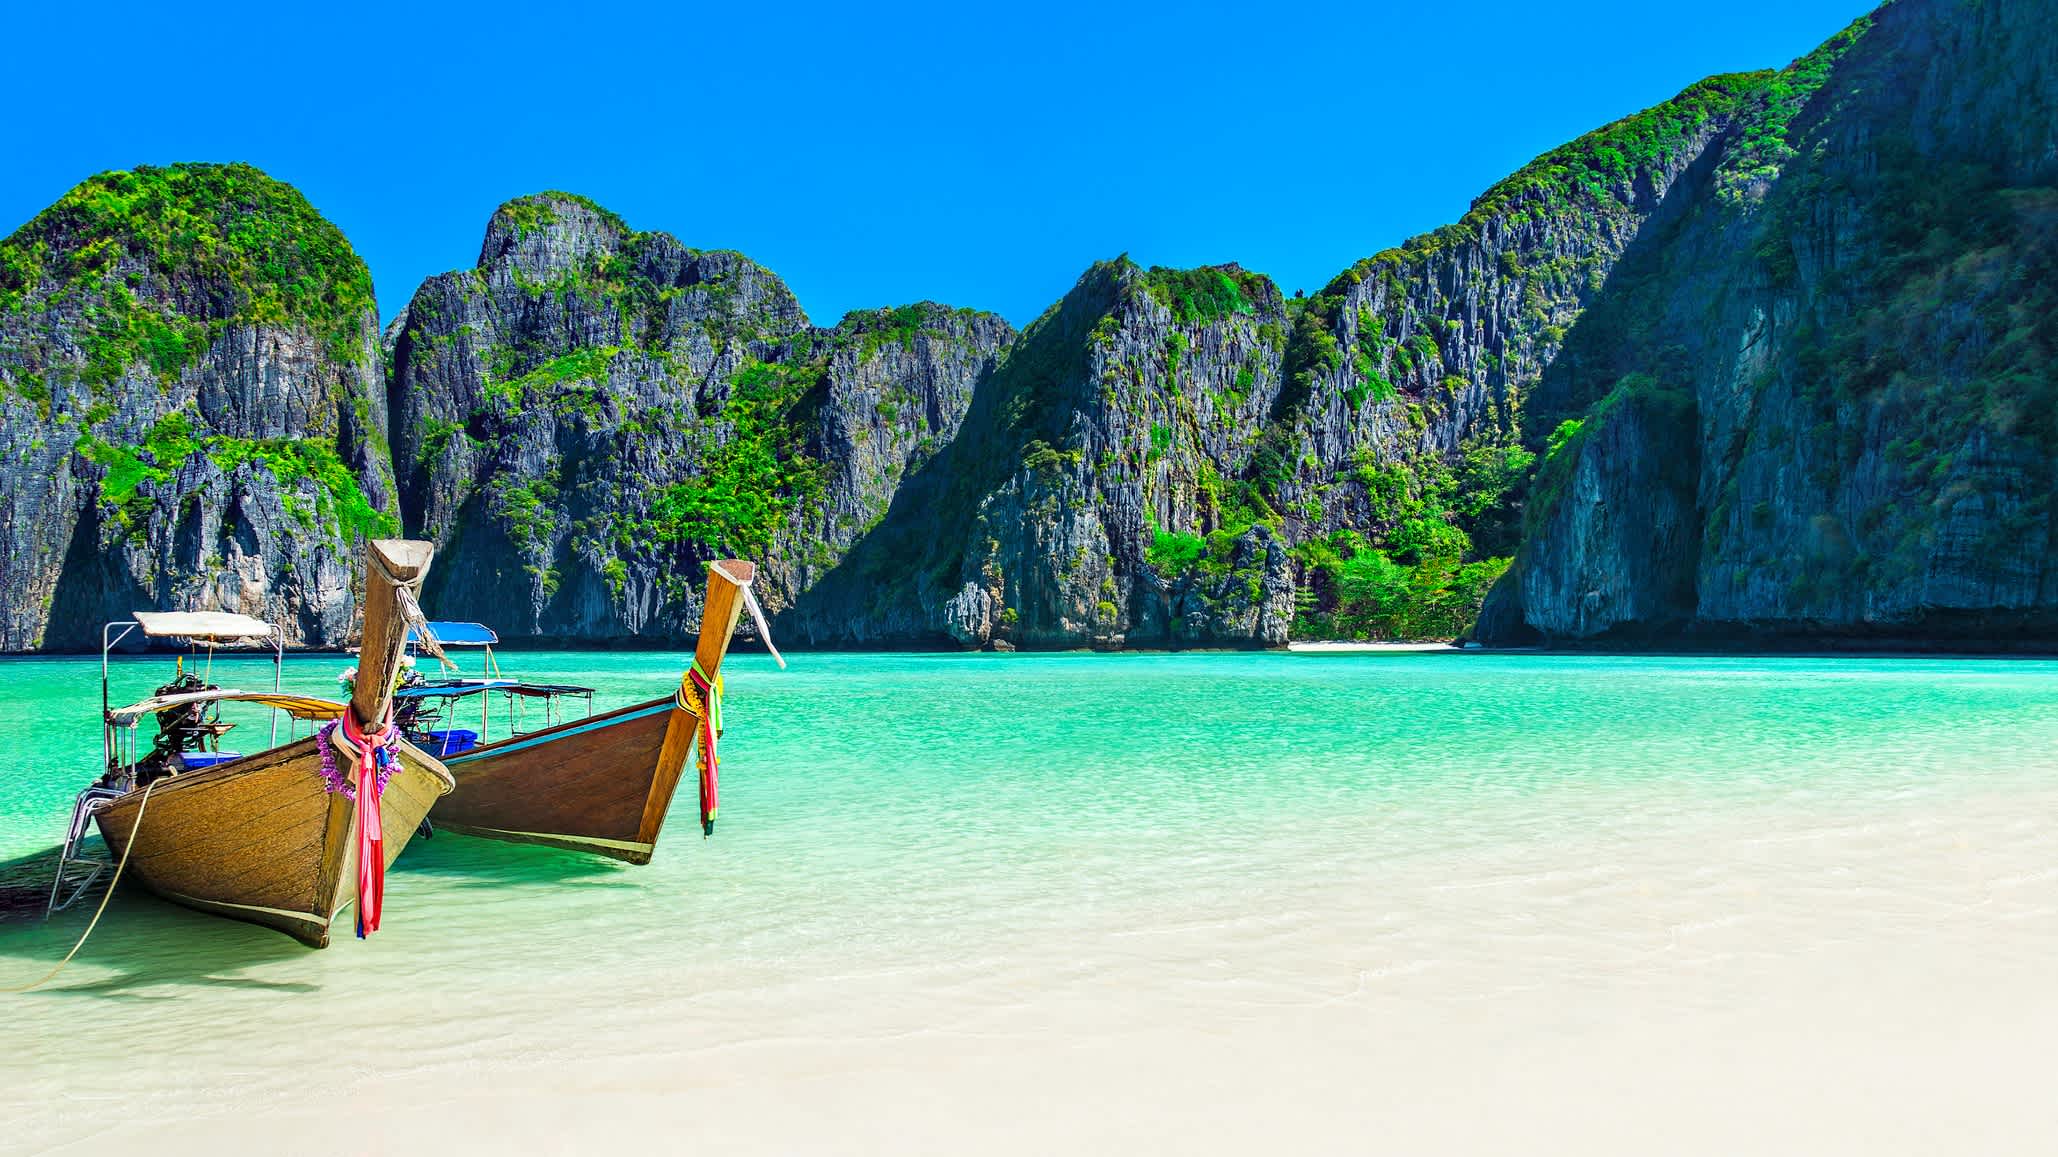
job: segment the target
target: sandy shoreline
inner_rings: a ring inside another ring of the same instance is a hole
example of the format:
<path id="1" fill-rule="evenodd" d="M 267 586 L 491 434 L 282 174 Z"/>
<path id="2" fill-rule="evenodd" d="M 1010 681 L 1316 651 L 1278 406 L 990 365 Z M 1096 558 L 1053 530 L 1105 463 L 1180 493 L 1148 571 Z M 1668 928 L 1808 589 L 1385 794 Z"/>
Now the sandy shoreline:
<path id="1" fill-rule="evenodd" d="M 2058 1152 L 2058 1114 L 2045 1087 L 2058 1021 L 2058 862 L 2049 837 L 2058 783 L 2058 670 L 2024 664 L 1646 661 L 1516 656 L 1477 662 L 1209 654 L 1182 660 L 845 659 L 735 682 L 721 830 L 709 841 L 686 834 L 643 868 L 450 835 L 416 842 L 390 878 L 385 929 L 322 951 L 140 896 L 118 898 L 89 948 L 51 990 L 0 999 L 0 1152 L 104 1154 L 640 1152 L 799 1153 L 1260 1153 L 1893 1154 Z M 9 682 L 6 720 L 45 739 L 24 748 L 35 832 L 54 830 L 98 741 L 73 706 L 72 673 L 53 664 L 36 683 Z M 33 978 L 68 947 L 87 913 L 0 926 L 0 981 Z M 633 700 L 677 686 L 670 664 L 599 658 L 556 670 Z"/>
<path id="2" fill-rule="evenodd" d="M 1273 886 L 1153 918 L 1146 910 L 1064 938 L 966 945 L 963 957 L 813 976 L 707 977 L 686 964 L 675 981 L 596 992 L 581 981 L 596 961 L 566 954 L 567 975 L 480 1022 L 436 1010 L 396 1026 L 385 1049 L 339 1057 L 335 1078 L 296 1092 L 241 1087 L 242 1058 L 183 1049 L 193 1072 L 106 1115 L 103 1091 L 72 1087 L 36 1107 L 10 1106 L 28 1152 L 207 1154 L 254 1151 L 291 1136 L 295 1153 L 578 1152 L 687 1144 L 724 1153 L 1363 1152 L 1367 1137 L 1408 1152 L 1833 1153 L 2038 1152 L 2058 1144 L 2045 1060 L 2058 1018 L 2048 959 L 2058 944 L 2058 876 L 2037 817 L 2058 813 L 2058 793 L 2018 786 L 1939 805 L 1806 818 L 1776 809 L 1739 817 L 1678 816 L 1642 831 L 1596 837 L 1549 832 L 1489 852 L 1414 855 L 1347 878 Z M 179 1052 L 139 1037 L 136 1059 L 157 1078 Z"/>

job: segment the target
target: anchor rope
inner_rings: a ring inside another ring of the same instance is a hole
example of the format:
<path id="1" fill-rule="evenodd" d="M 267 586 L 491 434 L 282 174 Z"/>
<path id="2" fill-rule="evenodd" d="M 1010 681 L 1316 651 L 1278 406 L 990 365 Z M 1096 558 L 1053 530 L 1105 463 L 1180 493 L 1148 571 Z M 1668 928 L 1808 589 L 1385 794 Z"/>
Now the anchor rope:
<path id="1" fill-rule="evenodd" d="M 421 648 L 435 658 L 447 669 L 455 670 L 459 666 L 446 655 L 430 628 L 425 613 L 420 606 L 415 591 L 425 579 L 425 575 L 419 575 L 410 581 L 397 576 L 375 550 L 368 554 L 371 564 L 394 589 L 404 622 L 414 629 L 417 641 Z"/>
<path id="2" fill-rule="evenodd" d="M 136 817 L 130 829 L 129 838 L 114 874 L 89 924 L 70 950 L 57 964 L 41 977 L 28 985 L 0 987 L 0 992 L 25 993 L 40 987 L 60 974 L 78 953 L 97 926 L 113 895 L 136 843 L 150 796 L 159 780 L 154 780 L 145 786 L 143 794 L 139 801 Z"/>

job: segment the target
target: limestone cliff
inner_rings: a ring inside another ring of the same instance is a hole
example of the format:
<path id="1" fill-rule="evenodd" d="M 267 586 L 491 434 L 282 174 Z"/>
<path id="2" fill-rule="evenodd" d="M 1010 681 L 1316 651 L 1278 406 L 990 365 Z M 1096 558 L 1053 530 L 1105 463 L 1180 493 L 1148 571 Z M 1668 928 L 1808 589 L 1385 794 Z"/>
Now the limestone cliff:
<path id="1" fill-rule="evenodd" d="M 952 439 L 973 386 L 1013 334 L 998 317 L 931 305 L 853 314 L 831 330 L 814 327 L 778 277 L 735 252 L 690 250 L 668 234 L 633 232 L 616 216 L 576 195 L 549 193 L 508 202 L 490 221 L 477 267 L 425 282 L 397 326 L 390 391 L 407 527 L 439 542 L 446 553 L 427 590 L 438 615 L 482 618 L 512 637 L 686 639 L 698 628 L 697 589 L 705 560 L 737 553 L 764 562 L 759 594 L 773 610 L 785 606 L 839 560 L 845 546 L 881 516 L 900 477 Z"/>
<path id="2" fill-rule="evenodd" d="M 1536 425 L 1565 433 L 1533 496 L 1529 539 L 1482 626 L 1493 639 L 1748 638 L 1978 646 L 2050 638 L 2058 624 L 2058 552 L 2051 521 L 2058 447 L 2058 294 L 2058 6 L 2026 0 L 1975 5 L 1906 0 L 1885 7 L 1786 72 L 1716 144 L 1712 181 L 1571 333 L 1535 404 Z"/>
<path id="3" fill-rule="evenodd" d="M 396 527 L 371 279 L 345 239 L 294 190 L 245 165 L 174 165 L 91 177 L 0 244 L 0 650 L 97 648 L 100 623 L 148 608 L 225 608 L 279 621 L 298 643 L 335 643 L 349 628 L 361 537 Z"/>
<path id="4" fill-rule="evenodd" d="M 1232 264 L 1182 271 L 1103 261 L 1020 335 L 995 316 L 924 303 L 813 325 L 777 276 L 738 253 L 692 249 L 568 193 L 519 197 L 493 214 L 475 267 L 428 280 L 382 336 L 362 264 L 300 196 L 245 166 L 186 165 L 94 177 L 0 245 L 0 649 L 85 646 L 96 622 L 139 606 L 226 606 L 285 620 L 303 643 L 345 638 L 356 538 L 401 523 L 443 548 L 428 595 L 437 614 L 488 620 L 512 637 L 679 642 L 695 632 L 700 565 L 728 553 L 762 562 L 761 593 L 787 633 L 819 646 L 1275 646 L 1293 635 L 1673 644 L 1728 640 L 1981 645 L 2058 640 L 2053 504 L 2058 459 L 2058 2 L 1897 0 L 1783 69 L 1715 77 L 1547 153 L 1479 196 L 1457 222 L 1355 263 L 1309 297 Z"/>
<path id="5" fill-rule="evenodd" d="M 907 486 L 884 525 L 794 611 L 793 625 L 816 643 L 955 642 L 961 645 L 1270 646 L 1300 632 L 1446 638 L 1463 632 L 1516 542 L 1516 510 L 1534 458 L 1519 441 L 1521 407 L 1573 324 L 1638 237 L 1701 179 L 1705 150 L 1766 82 L 1769 73 L 1717 78 L 1544 156 L 1479 199 L 1461 222 L 1356 264 L 1313 299 L 1284 299 L 1271 280 L 1233 267 L 1145 271 L 1124 258 L 1090 269 L 1070 294 L 1030 327 L 976 396 L 957 443 Z"/>
<path id="6" fill-rule="evenodd" d="M 1234 267 L 1177 273 L 1116 261 L 1091 268 L 1068 295 L 1027 329 L 977 391 L 956 441 L 903 486 L 883 524 L 856 545 L 846 562 L 803 599 L 791 617 L 803 636 L 817 643 L 938 642 L 1032 646 L 1284 643 L 1292 613 L 1289 559 L 1276 531 L 1249 514 L 1237 493 L 1265 415 L 1276 402 L 1288 314 L 1272 282 Z M 1211 537 L 1179 565 L 1152 560 L 1153 544 L 1176 531 Z"/>

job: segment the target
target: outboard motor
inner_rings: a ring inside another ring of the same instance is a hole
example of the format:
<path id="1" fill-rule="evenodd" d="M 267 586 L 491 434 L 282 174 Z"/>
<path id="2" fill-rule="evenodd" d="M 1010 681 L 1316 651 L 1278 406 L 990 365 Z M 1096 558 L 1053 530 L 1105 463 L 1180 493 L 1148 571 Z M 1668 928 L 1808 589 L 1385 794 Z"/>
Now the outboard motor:
<path id="1" fill-rule="evenodd" d="M 176 709 L 161 712 L 156 715 L 158 731 L 151 751 L 135 764 L 136 786 L 143 786 L 180 767 L 179 756 L 188 751 L 197 752 L 205 750 L 206 734 L 203 728 L 210 705 L 205 702 L 196 702 Z M 191 672 L 182 672 L 176 679 L 156 689 L 155 695 L 159 697 L 220 689 Z"/>

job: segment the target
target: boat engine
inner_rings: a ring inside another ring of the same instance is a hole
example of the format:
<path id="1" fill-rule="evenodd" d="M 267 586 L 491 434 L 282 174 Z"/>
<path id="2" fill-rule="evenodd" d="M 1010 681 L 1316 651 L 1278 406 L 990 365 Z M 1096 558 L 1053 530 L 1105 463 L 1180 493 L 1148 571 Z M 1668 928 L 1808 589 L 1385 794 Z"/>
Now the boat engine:
<path id="1" fill-rule="evenodd" d="M 209 740 L 223 727 L 211 724 L 208 718 L 212 706 L 206 702 L 197 702 L 177 708 L 160 712 L 156 716 L 158 732 L 150 752 L 136 762 L 135 769 L 135 786 L 143 786 L 166 774 L 184 769 L 180 757 L 183 753 L 206 751 Z M 161 697 L 220 689 L 190 672 L 182 672 L 176 679 L 156 689 L 155 695 Z"/>

